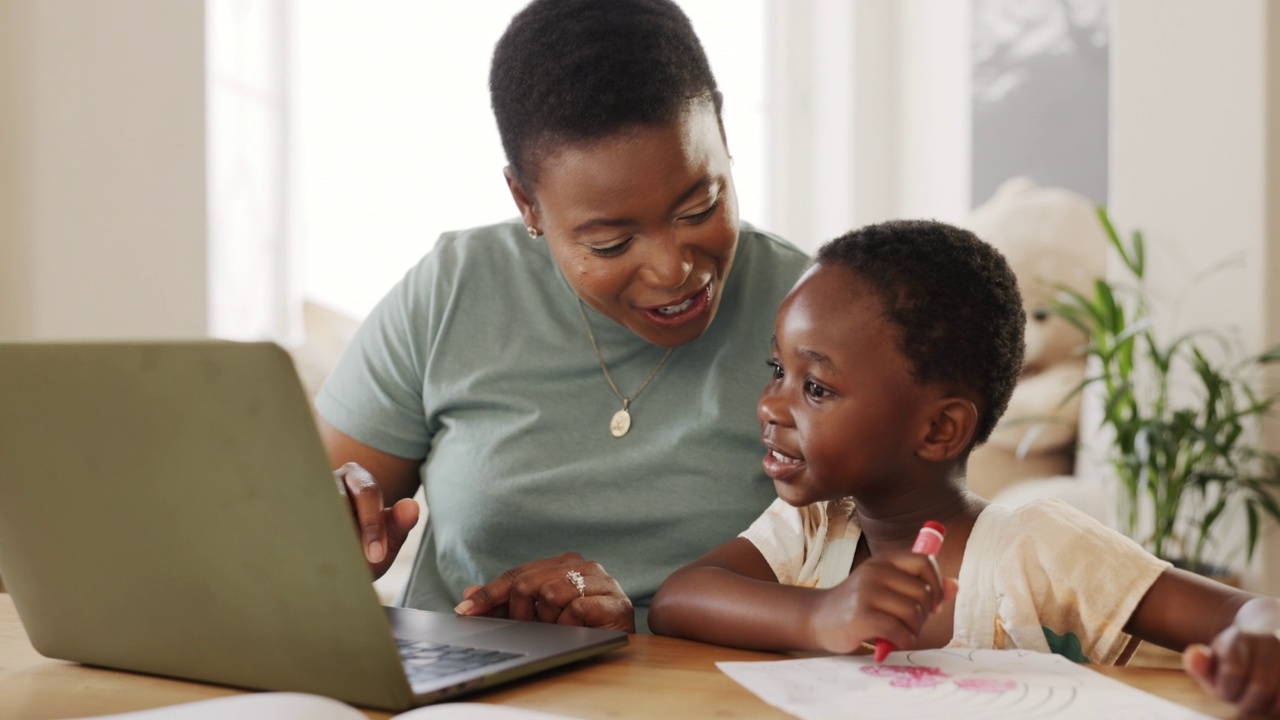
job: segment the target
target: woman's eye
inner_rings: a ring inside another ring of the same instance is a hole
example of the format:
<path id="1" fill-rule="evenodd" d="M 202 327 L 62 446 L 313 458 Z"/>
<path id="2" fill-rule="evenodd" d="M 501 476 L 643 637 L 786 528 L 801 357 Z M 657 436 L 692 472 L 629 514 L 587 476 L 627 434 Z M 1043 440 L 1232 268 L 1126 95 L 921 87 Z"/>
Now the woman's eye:
<path id="1" fill-rule="evenodd" d="M 682 219 L 688 222 L 695 223 L 701 222 L 709 218 L 714 213 L 718 206 L 719 202 L 717 201 L 711 204 L 706 210 L 691 215 L 685 216 Z"/>
<path id="2" fill-rule="evenodd" d="M 805 390 L 806 394 L 815 399 L 822 399 L 831 393 L 827 390 L 810 379 L 805 382 Z"/>
<path id="3" fill-rule="evenodd" d="M 625 240 L 613 245 L 601 247 L 588 246 L 591 253 L 598 256 L 605 257 L 615 256 L 623 252 L 630 244 L 632 238 L 626 238 Z"/>
<path id="4" fill-rule="evenodd" d="M 780 364 L 774 361 L 767 361 L 767 365 L 770 369 L 771 379 L 778 380 L 783 377 L 783 370 Z"/>

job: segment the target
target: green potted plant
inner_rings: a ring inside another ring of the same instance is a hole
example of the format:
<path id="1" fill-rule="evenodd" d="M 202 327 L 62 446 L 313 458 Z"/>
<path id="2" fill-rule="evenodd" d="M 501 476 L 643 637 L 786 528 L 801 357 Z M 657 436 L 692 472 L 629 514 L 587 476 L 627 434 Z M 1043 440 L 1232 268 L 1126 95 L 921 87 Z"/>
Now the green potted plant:
<path id="1" fill-rule="evenodd" d="M 1133 284 L 1097 279 L 1091 297 L 1060 287 L 1050 309 L 1083 331 L 1089 340 L 1084 348 L 1094 369 L 1075 394 L 1094 384 L 1100 387 L 1103 432 L 1110 440 L 1105 459 L 1117 477 L 1120 494 L 1120 528 L 1157 556 L 1206 575 L 1215 575 L 1205 559 L 1218 537 L 1215 532 L 1231 507 L 1241 506 L 1247 520 L 1246 559 L 1254 555 L 1262 522 L 1280 522 L 1280 504 L 1275 493 L 1280 487 L 1280 458 L 1258 447 L 1258 424 L 1271 410 L 1278 396 L 1260 394 L 1254 386 L 1260 368 L 1280 360 L 1280 347 L 1237 361 L 1231 360 L 1233 345 L 1216 329 L 1193 330 L 1166 341 L 1158 337 L 1150 316 L 1145 287 L 1146 257 L 1142 233 L 1135 230 L 1127 242 L 1117 234 L 1104 208 L 1097 212 L 1112 245 L 1130 276 Z"/>

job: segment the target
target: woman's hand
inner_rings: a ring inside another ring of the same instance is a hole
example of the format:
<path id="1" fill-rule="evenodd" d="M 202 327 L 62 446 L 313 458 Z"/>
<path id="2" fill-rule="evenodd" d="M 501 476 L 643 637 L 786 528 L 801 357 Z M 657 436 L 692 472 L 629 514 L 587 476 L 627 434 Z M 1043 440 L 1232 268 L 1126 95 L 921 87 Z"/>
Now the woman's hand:
<path id="1" fill-rule="evenodd" d="M 384 498 L 382 490 L 372 475 L 361 466 L 352 462 L 347 462 L 333 472 L 340 491 L 347 498 L 358 528 L 365 557 L 369 563 L 374 578 L 381 577 L 393 562 L 410 531 L 418 521 L 420 512 L 417 502 L 411 498 L 402 499 L 390 507 L 384 507 Z"/>
<path id="2" fill-rule="evenodd" d="M 555 557 L 534 561 L 509 570 L 484 586 L 470 586 L 463 591 L 464 600 L 454 609 L 459 615 L 479 615 L 635 632 L 634 610 L 631 602 L 619 585 L 598 563 L 587 561 L 578 554 L 570 552 Z"/>
<path id="3" fill-rule="evenodd" d="M 1280 717 L 1280 598 L 1259 597 L 1251 600 L 1240 608 L 1232 625 L 1217 635 L 1210 645 L 1197 644 L 1187 647 L 1183 655 L 1183 667 L 1209 693 L 1235 704 L 1244 712 Z"/>
<path id="4" fill-rule="evenodd" d="M 911 648 L 926 621 L 945 601 L 955 597 L 958 587 L 956 580 L 944 580 L 928 556 L 915 554 L 896 554 L 870 558 L 858 566 L 851 575 L 838 585 L 825 591 L 811 616 L 809 632 L 814 645 L 832 653 L 849 653 L 876 639 L 886 639 L 899 648 Z"/>

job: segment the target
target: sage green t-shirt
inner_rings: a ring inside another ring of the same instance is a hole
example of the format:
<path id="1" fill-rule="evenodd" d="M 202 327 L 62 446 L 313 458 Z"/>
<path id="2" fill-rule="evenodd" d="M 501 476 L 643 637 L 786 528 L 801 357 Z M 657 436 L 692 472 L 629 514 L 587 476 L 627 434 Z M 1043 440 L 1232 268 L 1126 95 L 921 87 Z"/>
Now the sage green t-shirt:
<path id="1" fill-rule="evenodd" d="M 463 587 L 484 583 L 522 563 L 573 550 L 599 563 L 620 583 L 637 608 L 637 626 L 644 630 L 649 600 L 668 574 L 745 529 L 776 497 L 771 481 L 764 475 L 755 404 L 764 385 L 776 310 L 808 260 L 801 251 L 777 238 L 744 225 L 718 313 L 704 336 L 676 350 L 631 406 L 632 428 L 622 439 L 610 435 L 609 420 L 621 406 L 602 373 L 582 323 L 576 297 L 550 255 L 544 238 L 531 239 L 515 221 L 444 235 L 433 250 L 392 289 L 363 324 L 317 398 L 318 412 L 339 430 L 372 447 L 405 458 L 426 458 L 422 471 L 429 522 L 402 602 L 411 607 L 449 611 L 460 599 Z M 600 349 L 619 390 L 633 394 L 666 351 L 589 308 L 585 308 Z"/>

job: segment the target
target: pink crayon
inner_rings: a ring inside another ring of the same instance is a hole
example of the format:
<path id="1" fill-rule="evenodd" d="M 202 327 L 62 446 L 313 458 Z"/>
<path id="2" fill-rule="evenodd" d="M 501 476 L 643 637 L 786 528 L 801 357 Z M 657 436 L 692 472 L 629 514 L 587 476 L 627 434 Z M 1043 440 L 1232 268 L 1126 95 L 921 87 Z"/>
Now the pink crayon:
<path id="1" fill-rule="evenodd" d="M 924 523 L 918 534 L 912 549 L 912 553 L 927 555 L 931 557 L 935 556 L 941 548 L 945 534 L 945 527 L 940 523 L 931 520 Z M 874 657 L 876 663 L 881 663 L 895 648 L 893 642 L 883 639 L 876 639 Z"/>

